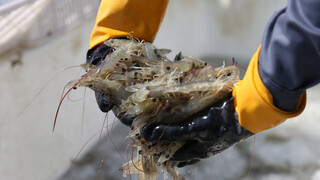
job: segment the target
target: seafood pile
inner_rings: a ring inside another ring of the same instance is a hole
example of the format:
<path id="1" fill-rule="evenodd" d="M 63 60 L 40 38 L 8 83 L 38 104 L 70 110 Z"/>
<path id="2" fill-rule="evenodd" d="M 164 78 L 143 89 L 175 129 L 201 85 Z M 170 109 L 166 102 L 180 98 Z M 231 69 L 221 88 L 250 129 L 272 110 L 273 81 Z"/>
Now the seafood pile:
<path id="1" fill-rule="evenodd" d="M 95 91 L 101 92 L 109 95 L 111 102 L 118 108 L 115 108 L 115 114 L 121 114 L 134 119 L 132 124 L 131 131 L 128 136 L 134 140 L 134 144 L 137 154 L 133 160 L 126 163 L 119 169 L 125 174 L 131 174 L 138 173 L 142 179 L 156 179 L 158 175 L 158 167 L 162 165 L 162 171 L 168 173 L 175 179 L 184 179 L 179 173 L 177 167 L 178 162 L 171 161 L 170 159 L 177 150 L 183 146 L 185 142 L 161 143 L 154 143 L 148 142 L 140 136 L 140 129 L 147 124 L 153 122 L 160 122 L 164 124 L 177 123 L 183 123 L 192 115 L 216 103 L 227 96 L 232 90 L 235 84 L 239 79 L 239 70 L 235 63 L 229 66 L 224 66 L 216 68 L 201 60 L 186 56 L 179 53 L 174 60 L 170 60 L 165 56 L 171 51 L 167 49 L 158 49 L 150 43 L 146 42 L 142 42 L 132 39 L 112 39 L 105 42 L 105 44 L 114 49 L 111 53 L 107 55 L 100 65 L 83 64 L 82 67 L 88 72 L 80 77 L 80 79 L 70 82 L 74 88 L 81 87 L 88 87 Z"/>

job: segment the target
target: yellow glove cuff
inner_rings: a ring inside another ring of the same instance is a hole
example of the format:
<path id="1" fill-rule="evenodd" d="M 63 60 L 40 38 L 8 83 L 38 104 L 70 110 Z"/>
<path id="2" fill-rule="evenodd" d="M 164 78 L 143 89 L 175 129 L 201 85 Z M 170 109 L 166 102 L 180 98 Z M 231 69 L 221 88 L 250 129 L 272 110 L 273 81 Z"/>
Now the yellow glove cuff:
<path id="1" fill-rule="evenodd" d="M 120 37 L 126 37 L 130 34 L 134 37 L 150 42 L 153 41 L 159 28 L 165 13 L 168 4 L 168 0 L 102 0 L 99 9 L 96 19 L 96 22 L 91 34 L 90 43 L 90 49 L 103 42 L 111 38 Z"/>
<path id="2" fill-rule="evenodd" d="M 302 95 L 294 112 L 288 112 L 281 110 L 274 106 L 272 94 L 269 91 L 265 86 L 260 77 L 258 66 L 258 62 L 261 45 L 257 51 L 254 55 L 248 67 L 247 71 L 243 80 L 239 81 L 236 85 L 233 91 L 234 100 L 236 112 L 238 113 L 239 121 L 240 125 L 246 129 L 253 133 L 257 133 L 274 127 L 280 124 L 286 120 L 286 119 L 294 117 L 298 115 L 303 112 L 306 102 L 306 92 Z"/>

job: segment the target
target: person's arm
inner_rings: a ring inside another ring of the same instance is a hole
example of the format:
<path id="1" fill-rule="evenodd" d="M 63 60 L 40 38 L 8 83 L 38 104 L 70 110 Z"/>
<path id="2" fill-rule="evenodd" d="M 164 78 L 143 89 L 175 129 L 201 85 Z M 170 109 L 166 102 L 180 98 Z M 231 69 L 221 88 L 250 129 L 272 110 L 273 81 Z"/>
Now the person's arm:
<path id="1" fill-rule="evenodd" d="M 277 107 L 286 111 L 294 111 L 299 98 L 304 92 L 308 88 L 320 82 L 320 4 L 319 0 L 296 1 L 290 0 L 287 8 L 275 13 L 272 19 L 269 23 L 265 32 L 262 42 L 263 45 L 261 49 L 259 61 L 259 73 L 263 82 L 273 95 L 274 103 Z"/>
<path id="2" fill-rule="evenodd" d="M 320 82 L 320 48 L 320 1 L 316 0 L 300 1 L 289 0 L 287 8 L 281 10 L 274 15 L 268 24 L 262 40 L 261 50 L 258 50 L 255 60 L 251 62 L 252 65 L 250 78 L 256 83 L 246 83 L 246 85 L 251 84 L 256 87 L 255 91 L 259 93 L 265 105 L 258 108 L 255 111 L 259 112 L 257 118 L 246 118 L 251 115 L 243 107 L 237 110 L 239 114 L 240 124 L 255 132 L 259 132 L 263 130 L 271 128 L 279 124 L 288 118 L 296 116 L 303 111 L 306 97 L 305 90 L 310 87 L 314 86 Z M 244 103 L 250 101 L 249 98 L 253 93 L 252 88 L 248 90 L 243 87 L 238 97 L 239 101 Z"/>
<path id="3" fill-rule="evenodd" d="M 219 107 L 212 107 L 206 112 L 201 112 L 198 117 L 192 118 L 189 123 L 182 125 L 174 125 L 170 126 L 155 124 L 149 124 L 142 130 L 142 134 L 145 139 L 152 142 L 169 142 L 174 141 L 187 140 L 187 144 L 183 147 L 174 155 L 172 160 L 181 161 L 180 166 L 184 166 L 195 162 L 199 159 L 205 158 L 216 154 L 230 147 L 234 144 L 251 135 L 274 127 L 280 124 L 289 118 L 299 115 L 304 109 L 306 102 L 306 89 L 320 82 L 320 0 L 314 0 L 302 1 L 290 0 L 287 7 L 275 14 L 271 19 L 266 28 L 261 45 L 251 60 L 244 79 L 237 83 L 233 91 L 233 97 L 229 100 Z"/>
<path id="4" fill-rule="evenodd" d="M 114 38 L 126 38 L 130 36 L 149 42 L 153 41 L 159 28 L 164 16 L 168 2 L 168 0 L 118 0 L 102 0 L 98 11 L 95 24 L 90 37 L 90 46 L 87 54 L 86 63 L 97 65 L 106 57 L 106 55 L 112 52 L 111 48 L 102 43 L 105 41 Z M 98 92 L 95 93 L 98 105 L 101 111 L 107 112 L 113 108 L 113 104 L 109 100 L 108 95 Z M 125 124 L 130 125 L 133 121 L 122 116 L 121 121 Z"/>
<path id="5" fill-rule="evenodd" d="M 97 14 L 95 25 L 92 31 L 90 41 L 90 49 L 102 43 L 107 40 L 112 38 L 123 37 L 131 36 L 147 42 L 153 42 L 165 14 L 167 6 L 169 0 L 106 0 L 102 0 Z"/>

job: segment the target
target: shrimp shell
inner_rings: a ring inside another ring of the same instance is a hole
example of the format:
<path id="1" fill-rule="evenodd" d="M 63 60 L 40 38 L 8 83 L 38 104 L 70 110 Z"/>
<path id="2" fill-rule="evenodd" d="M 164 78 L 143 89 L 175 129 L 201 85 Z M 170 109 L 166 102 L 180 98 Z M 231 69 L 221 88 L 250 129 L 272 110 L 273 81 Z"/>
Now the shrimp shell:
<path id="1" fill-rule="evenodd" d="M 112 96 L 118 97 L 122 99 L 127 99 L 131 93 L 126 91 L 123 85 L 117 81 L 110 80 L 106 79 L 98 78 L 83 78 L 78 81 L 76 86 L 74 87 L 88 87 L 95 91 L 100 92 L 102 92 Z"/>

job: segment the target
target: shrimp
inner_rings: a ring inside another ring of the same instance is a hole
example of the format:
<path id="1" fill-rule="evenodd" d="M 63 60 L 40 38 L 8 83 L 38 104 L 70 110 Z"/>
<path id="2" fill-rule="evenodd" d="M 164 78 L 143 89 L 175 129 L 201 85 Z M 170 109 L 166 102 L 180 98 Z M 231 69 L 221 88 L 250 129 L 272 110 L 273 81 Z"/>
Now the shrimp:
<path id="1" fill-rule="evenodd" d="M 183 87 L 187 91 L 176 91 L 177 89 L 182 90 L 179 88 L 167 89 L 161 92 L 156 92 L 155 94 L 151 93 L 150 96 L 155 95 L 164 94 L 165 99 L 180 99 L 180 102 L 171 101 L 171 104 L 164 110 L 160 112 L 156 118 L 158 121 L 163 123 L 182 122 L 187 119 L 192 115 L 216 103 L 225 97 L 231 92 L 234 82 L 232 81 L 227 81 L 221 80 L 214 83 L 210 83 L 206 82 L 197 84 L 200 86 L 196 87 L 195 88 L 195 84 L 188 84 Z M 197 89 L 200 88 L 207 89 L 201 92 Z M 197 91 L 191 91 L 195 89 Z"/>
<path id="2" fill-rule="evenodd" d="M 148 58 L 151 62 L 158 62 L 158 58 L 155 51 L 155 47 L 150 43 L 146 42 L 143 47 L 142 50 L 143 55 Z"/>
<path id="3" fill-rule="evenodd" d="M 157 54 L 158 58 L 162 59 L 166 59 L 166 54 L 170 53 L 172 51 L 169 49 L 155 49 L 155 53 Z"/>
<path id="4" fill-rule="evenodd" d="M 162 72 L 162 74 L 170 73 L 172 71 L 188 72 L 192 70 L 205 67 L 207 64 L 207 63 L 201 60 L 195 59 L 191 57 L 184 57 L 182 60 L 178 61 L 164 61 L 153 63 L 152 61 L 149 65 L 150 67 L 154 69 L 157 67 L 157 68 L 161 68 Z"/>
<path id="5" fill-rule="evenodd" d="M 74 88 L 81 87 L 88 87 L 93 90 L 98 92 L 102 92 L 112 96 L 114 97 L 118 97 L 125 100 L 126 99 L 127 99 L 130 94 L 130 92 L 125 91 L 125 89 L 123 85 L 120 82 L 106 79 L 100 78 L 98 77 L 94 78 L 88 77 L 84 77 L 77 81 L 76 82 L 76 86 L 75 84 Z"/>
<path id="6" fill-rule="evenodd" d="M 174 153 L 186 143 L 184 142 L 178 142 L 159 144 L 152 144 L 143 139 L 140 134 L 141 128 L 152 122 L 160 122 L 165 124 L 178 123 L 184 123 L 192 115 L 211 106 L 230 95 L 235 83 L 239 80 L 239 70 L 236 64 L 216 68 L 207 64 L 205 61 L 187 56 L 183 56 L 180 52 L 173 61 L 166 58 L 166 54 L 171 50 L 163 49 L 158 49 L 150 43 L 132 39 L 115 39 L 107 41 L 103 43 L 112 48 L 114 51 L 107 55 L 101 64 L 98 66 L 87 64 L 80 65 L 88 72 L 79 79 L 68 83 L 74 88 L 81 87 L 88 87 L 95 91 L 101 92 L 110 95 L 110 100 L 117 108 L 114 109 L 115 114 L 123 114 L 127 117 L 133 119 L 131 131 L 128 135 L 134 142 L 134 146 L 138 152 L 135 158 L 123 165 L 120 169 L 124 174 L 131 174 L 135 173 L 140 174 L 142 178 L 155 179 L 158 175 L 158 166 L 162 164 L 162 169 L 176 179 L 184 179 L 179 174 L 177 167 L 177 163 L 170 160 Z"/>
<path id="7" fill-rule="evenodd" d="M 117 48 L 121 47 L 126 46 L 130 43 L 132 43 L 132 41 L 128 39 L 111 39 L 109 40 L 104 42 L 104 44 L 108 46 L 113 48 Z"/>
<path id="8" fill-rule="evenodd" d="M 158 69 L 154 69 L 150 67 L 143 67 L 139 68 L 139 69 L 128 72 L 126 75 L 127 78 L 143 80 L 148 79 L 150 80 L 155 78 L 157 74 L 159 74 L 160 73 Z"/>
<path id="9" fill-rule="evenodd" d="M 163 172 L 167 172 L 174 178 L 172 179 L 179 180 L 185 180 L 185 178 L 179 174 L 178 167 L 177 169 L 178 162 L 168 161 L 165 162 L 167 163 L 164 163 L 162 170 Z"/>
<path id="10" fill-rule="evenodd" d="M 156 114 L 164 104 L 165 103 L 163 99 L 161 97 L 157 98 L 149 98 L 150 91 L 145 88 L 142 88 L 137 92 L 133 94 L 129 97 L 128 98 L 124 104 L 119 106 L 119 113 L 125 113 L 130 116 L 135 117 L 141 114 L 150 114 L 148 115 Z"/>
<path id="11" fill-rule="evenodd" d="M 235 79 L 239 79 L 239 70 L 236 64 L 230 66 L 226 66 L 228 67 L 223 66 L 219 68 L 218 68 L 214 71 L 216 71 L 216 78 L 222 78 Z"/>
<path id="12" fill-rule="evenodd" d="M 156 180 L 158 173 L 157 164 L 163 164 L 163 171 L 169 173 L 173 177 L 177 179 L 183 180 L 185 178 L 180 175 L 177 169 L 177 163 L 169 160 L 177 150 L 183 146 L 186 142 L 176 142 L 178 143 L 155 144 L 144 144 L 146 143 L 140 144 L 137 148 L 137 155 L 133 160 L 126 163 L 120 168 L 120 171 L 127 174 L 140 174 L 140 178 L 147 179 Z M 163 149 L 168 149 L 165 153 Z"/>
<path id="13" fill-rule="evenodd" d="M 106 76 L 111 73 L 113 72 L 122 71 L 122 69 L 125 64 L 122 60 L 126 60 L 130 58 L 130 55 L 127 54 L 128 50 L 127 48 L 119 48 L 119 50 L 115 51 L 109 55 L 107 55 L 105 59 L 102 63 L 97 69 L 97 73 L 102 74 Z"/>
<path id="14" fill-rule="evenodd" d="M 212 77 L 211 74 L 205 74 L 208 76 L 201 76 L 204 77 L 199 83 L 199 81 L 196 82 L 191 79 L 188 80 L 190 81 L 183 81 L 183 83 L 169 86 L 149 86 L 145 87 L 150 91 L 150 97 L 155 97 L 162 96 L 168 94 L 183 94 L 191 96 L 197 96 L 196 92 L 200 93 L 208 91 L 214 91 L 219 88 L 224 89 L 231 89 L 223 86 L 225 85 L 231 87 L 237 82 L 237 78 L 239 77 L 239 71 L 230 71 L 228 68 L 227 71 L 222 73 L 227 74 L 229 78 L 227 79 L 221 74 L 217 77 Z M 206 80 L 206 78 L 210 80 L 208 81 L 202 81 L 202 80 Z M 167 97 L 170 98 L 170 96 Z"/>

